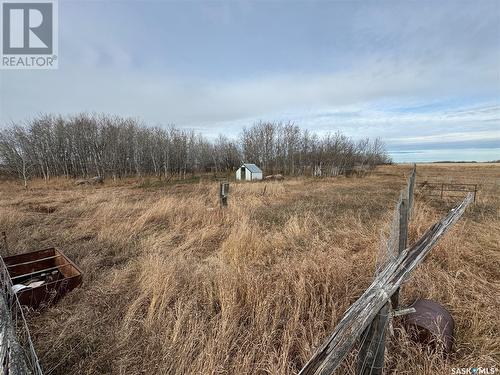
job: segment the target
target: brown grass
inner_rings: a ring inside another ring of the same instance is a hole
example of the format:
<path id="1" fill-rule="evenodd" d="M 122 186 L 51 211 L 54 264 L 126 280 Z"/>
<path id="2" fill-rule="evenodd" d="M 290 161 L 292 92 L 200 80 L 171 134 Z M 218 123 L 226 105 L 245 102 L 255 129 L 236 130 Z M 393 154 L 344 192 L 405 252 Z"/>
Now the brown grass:
<path id="1" fill-rule="evenodd" d="M 395 203 L 411 167 L 405 166 L 381 167 L 368 178 L 289 179 L 282 183 L 231 184 L 229 208 L 221 212 L 217 207 L 217 184 L 210 182 L 142 188 L 142 182 L 107 183 L 102 187 L 75 187 L 67 180 L 35 181 L 27 192 L 14 182 L 0 184 L 0 227 L 8 232 L 12 254 L 56 245 L 72 258 L 84 271 L 84 284 L 53 307 L 29 314 L 29 322 L 37 350 L 47 374 L 295 374 L 334 327 L 350 304 L 356 300 L 371 282 L 380 245 L 381 232 L 387 231 Z M 481 184 L 477 202 L 417 270 L 403 289 L 402 303 L 409 304 L 419 297 L 436 299 L 451 311 L 456 321 L 456 343 L 453 354 L 447 359 L 407 340 L 399 321 L 395 321 L 396 337 L 391 337 L 386 358 L 388 374 L 448 374 L 452 367 L 497 366 L 500 351 L 498 314 L 500 310 L 499 253 L 500 164 L 419 165 L 418 179 L 472 182 Z M 443 201 L 417 196 L 415 213 L 410 230 L 410 240 L 414 241 L 453 204 L 451 199 Z M 353 374 L 350 357 L 338 374 Z"/>

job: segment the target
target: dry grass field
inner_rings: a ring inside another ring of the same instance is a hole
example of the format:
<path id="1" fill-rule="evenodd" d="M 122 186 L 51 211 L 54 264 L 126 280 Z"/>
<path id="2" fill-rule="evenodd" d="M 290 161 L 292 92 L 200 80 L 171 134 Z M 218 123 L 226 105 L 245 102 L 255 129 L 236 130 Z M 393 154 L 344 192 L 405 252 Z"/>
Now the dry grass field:
<path id="1" fill-rule="evenodd" d="M 283 182 L 232 183 L 228 209 L 218 210 L 216 182 L 204 181 L 175 185 L 147 184 L 132 180 L 106 183 L 98 187 L 75 187 L 69 180 L 33 181 L 27 191 L 17 182 L 0 183 L 0 228 L 8 233 L 11 254 L 55 246 L 64 251 L 84 271 L 84 284 L 52 307 L 29 314 L 29 323 L 38 354 L 46 374 L 296 374 L 348 308 L 370 284 L 384 234 L 388 229 L 400 190 L 404 185 L 411 166 L 385 166 L 365 178 L 288 179 Z M 454 351 L 447 359 L 407 340 L 397 319 L 395 323 L 396 336 L 390 337 L 386 356 L 387 374 L 450 374 L 453 367 L 500 366 L 500 231 L 500 164 L 431 164 L 418 166 L 417 180 L 469 182 L 481 184 L 477 201 L 404 285 L 401 302 L 410 304 L 419 297 L 437 300 L 451 311 L 456 323 Z M 410 231 L 410 245 L 460 198 L 440 200 L 417 195 Z M 350 357 L 338 374 L 355 374 Z"/>

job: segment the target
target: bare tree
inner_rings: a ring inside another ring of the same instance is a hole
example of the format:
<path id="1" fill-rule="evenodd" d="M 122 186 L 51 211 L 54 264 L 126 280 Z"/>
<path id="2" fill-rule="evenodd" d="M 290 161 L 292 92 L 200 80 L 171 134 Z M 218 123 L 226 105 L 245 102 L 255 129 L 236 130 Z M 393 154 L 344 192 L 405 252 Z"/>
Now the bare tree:
<path id="1" fill-rule="evenodd" d="M 232 171 L 244 161 L 258 163 L 266 172 L 290 174 L 310 174 L 319 170 L 321 175 L 327 175 L 334 169 L 347 170 L 357 164 L 372 166 L 390 161 L 380 139 L 370 140 L 366 138 L 356 142 L 338 132 L 320 137 L 291 123 L 260 122 L 242 130 L 238 142 L 221 135 L 213 143 L 191 130 L 180 129 L 172 125 L 166 128 L 150 127 L 134 119 L 92 114 L 79 114 L 69 117 L 43 115 L 25 123 L 7 125 L 0 133 L 0 162 L 5 170 L 23 180 L 25 185 L 32 176 L 48 179 L 53 176 L 84 177 L 96 176 L 117 178 L 134 175 L 139 177 L 147 175 L 168 178 L 175 175 L 184 179 L 188 173 Z"/>

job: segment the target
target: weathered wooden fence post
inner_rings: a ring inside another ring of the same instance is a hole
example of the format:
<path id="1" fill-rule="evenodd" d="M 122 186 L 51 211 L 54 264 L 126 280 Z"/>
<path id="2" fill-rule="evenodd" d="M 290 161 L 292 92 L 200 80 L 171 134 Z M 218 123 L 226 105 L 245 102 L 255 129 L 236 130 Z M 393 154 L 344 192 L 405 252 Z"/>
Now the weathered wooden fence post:
<path id="1" fill-rule="evenodd" d="M 23 375 L 32 373 L 29 369 L 26 362 L 25 354 L 16 334 L 16 324 L 13 320 L 7 299 L 2 292 L 0 295 L 0 366 L 2 374 L 17 375 Z"/>
<path id="2" fill-rule="evenodd" d="M 409 207 L 409 198 L 402 198 L 398 208 L 399 208 L 399 234 L 398 251 L 398 255 L 402 253 L 406 249 L 407 245 L 408 237 L 408 229 Z M 392 305 L 393 309 L 397 309 L 399 306 L 399 295 L 400 289 L 398 288 L 391 298 Z"/>
<path id="3" fill-rule="evenodd" d="M 466 198 L 439 221 L 428 229 L 415 244 L 407 248 L 395 259 L 386 265 L 378 274 L 366 291 L 348 308 L 345 314 L 331 334 L 319 347 L 313 355 L 300 371 L 298 375 L 331 375 L 340 365 L 349 352 L 380 312 L 389 307 L 388 302 L 390 298 L 418 265 L 422 262 L 436 244 L 462 215 L 467 207 L 473 201 L 473 194 L 469 193 Z M 377 372 L 371 371 L 372 375 Z M 383 318 L 383 314 L 379 315 Z"/>
<path id="4" fill-rule="evenodd" d="M 398 207 L 399 214 L 399 218 L 398 255 L 402 253 L 406 248 L 408 244 L 408 229 L 412 208 L 413 208 L 414 192 L 416 176 L 416 165 L 415 163 L 408 182 L 408 196 L 402 198 Z M 392 308 L 396 311 L 399 307 L 399 300 L 400 288 L 391 296 Z"/>
<path id="5" fill-rule="evenodd" d="M 22 307 L 12 287 L 12 280 L 2 256 L 0 256 L 0 373 L 12 375 L 43 375 L 41 367 L 35 350 L 31 338 Z"/>
<path id="6" fill-rule="evenodd" d="M 386 303 L 378 313 L 362 337 L 362 344 L 357 358 L 356 371 L 357 375 L 378 375 L 382 374 L 384 366 L 385 344 L 386 329 L 389 321 L 390 307 L 389 303 Z"/>
<path id="7" fill-rule="evenodd" d="M 220 188 L 219 193 L 220 203 L 221 207 L 226 207 L 228 204 L 229 184 L 229 182 L 221 182 L 220 184 Z"/>
<path id="8" fill-rule="evenodd" d="M 381 375 L 384 367 L 385 339 L 387 326 L 389 322 L 391 309 L 388 301 L 375 317 L 369 327 L 365 330 L 357 359 L 356 372 L 359 375 Z M 400 201 L 397 208 L 399 218 L 398 225 L 398 256 L 406 249 L 408 240 L 408 228 L 410 213 L 413 203 L 413 198 L 416 175 L 416 167 L 415 163 L 412 172 L 408 181 L 407 188 L 401 195 Z M 399 306 L 399 296 L 400 288 L 391 296 L 391 301 L 392 309 L 396 310 Z"/>

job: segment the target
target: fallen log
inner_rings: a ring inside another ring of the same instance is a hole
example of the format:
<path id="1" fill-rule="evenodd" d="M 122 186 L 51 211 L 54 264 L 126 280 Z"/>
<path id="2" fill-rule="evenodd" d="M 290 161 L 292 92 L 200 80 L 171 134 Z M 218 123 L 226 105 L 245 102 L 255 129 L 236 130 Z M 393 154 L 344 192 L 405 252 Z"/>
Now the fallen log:
<path id="1" fill-rule="evenodd" d="M 104 182 L 104 178 L 100 176 L 98 176 L 88 179 L 80 179 L 75 181 L 75 185 L 79 186 L 80 185 L 90 185 L 103 184 Z"/>
<path id="2" fill-rule="evenodd" d="M 284 176 L 280 174 L 274 174 L 276 175 L 271 175 L 265 176 L 265 180 L 272 180 L 279 181 L 284 180 Z"/>

